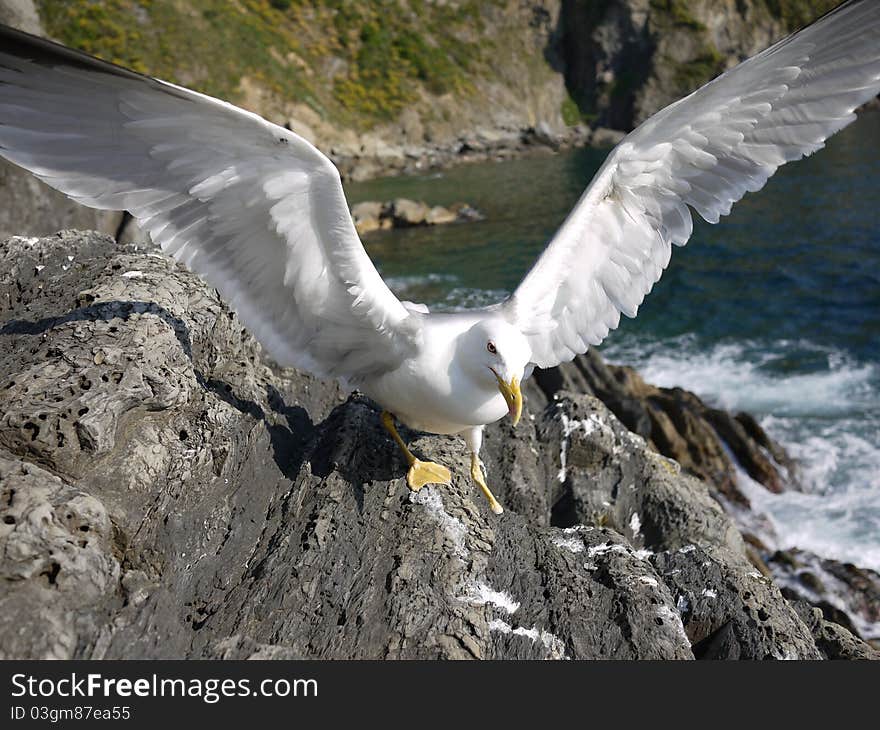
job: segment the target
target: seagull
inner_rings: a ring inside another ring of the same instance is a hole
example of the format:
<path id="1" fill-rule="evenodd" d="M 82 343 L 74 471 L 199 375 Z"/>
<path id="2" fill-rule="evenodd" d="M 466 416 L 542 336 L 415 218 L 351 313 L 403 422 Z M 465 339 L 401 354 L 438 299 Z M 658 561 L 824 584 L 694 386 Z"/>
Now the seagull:
<path id="1" fill-rule="evenodd" d="M 747 192 L 759 191 L 781 165 L 821 150 L 826 139 L 855 120 L 854 110 L 880 93 L 880 1 L 850 0 L 809 26 L 734 67 L 686 97 L 659 111 L 624 138 L 613 150 L 535 264 L 508 299 L 491 306 L 459 312 L 438 312 L 397 298 L 379 275 L 355 231 L 337 169 L 325 155 L 297 134 L 227 102 L 98 60 L 85 54 L 4 26 L 0 27 L 0 155 L 75 200 L 92 208 L 129 211 L 160 247 L 215 288 L 276 362 L 337 380 L 364 393 L 384 409 L 380 419 L 407 459 L 407 483 L 414 492 L 427 484 L 449 484 L 447 467 L 416 458 L 397 431 L 396 421 L 418 431 L 462 436 L 470 452 L 470 475 L 497 514 L 503 511 L 486 482 L 479 456 L 484 426 L 509 415 L 516 426 L 524 406 L 520 387 L 535 367 L 551 368 L 602 342 L 624 315 L 632 318 L 669 263 L 672 246 L 683 246 L 691 236 L 694 212 L 714 224 Z"/>

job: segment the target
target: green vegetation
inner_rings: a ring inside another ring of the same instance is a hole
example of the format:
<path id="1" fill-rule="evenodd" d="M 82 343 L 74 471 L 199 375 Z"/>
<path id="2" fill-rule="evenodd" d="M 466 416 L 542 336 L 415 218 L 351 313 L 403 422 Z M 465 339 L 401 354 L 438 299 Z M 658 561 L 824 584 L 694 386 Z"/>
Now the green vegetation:
<path id="1" fill-rule="evenodd" d="M 651 9 L 668 17 L 674 25 L 690 29 L 697 32 L 706 30 L 706 26 L 692 16 L 687 0 L 651 0 L 650 5 Z"/>
<path id="2" fill-rule="evenodd" d="M 436 4 L 426 0 L 378 0 L 357 3 L 343 0 L 128 0 L 36 0 L 47 32 L 69 45 L 118 64 L 229 99 L 241 99 L 243 77 L 281 99 L 298 100 L 351 126 L 363 127 L 391 117 L 418 98 L 422 89 L 435 94 L 470 92 L 468 78 L 473 66 L 487 51 L 477 31 L 481 28 L 481 3 L 474 0 L 454 5 Z"/>
<path id="3" fill-rule="evenodd" d="M 480 56 L 478 44 L 458 40 L 452 30 L 463 20 L 479 20 L 478 2 L 466 3 L 454 9 L 444 6 L 435 7 L 426 2 L 409 2 L 406 10 L 397 2 L 352 3 L 345 0 L 329 0 L 325 4 L 333 9 L 333 27 L 350 70 L 348 74 L 337 78 L 334 85 L 334 96 L 341 105 L 352 112 L 365 113 L 378 118 L 391 116 L 417 98 L 419 85 L 434 94 L 461 93 L 468 89 L 467 77 L 472 61 Z"/>
<path id="4" fill-rule="evenodd" d="M 577 104 L 571 96 L 566 96 L 561 105 L 561 113 L 564 123 L 568 126 L 575 126 L 582 121 L 582 114 Z"/>
<path id="5" fill-rule="evenodd" d="M 781 20 L 787 30 L 792 31 L 802 27 L 839 5 L 841 0 L 763 0 L 771 15 Z"/>
<path id="6" fill-rule="evenodd" d="M 255 92 L 278 102 L 299 101 L 338 125 L 361 130 L 394 118 L 406 107 L 417 103 L 427 115 L 436 113 L 422 102 L 425 94 L 450 94 L 463 99 L 475 93 L 475 79 L 503 77 L 515 53 L 517 64 L 526 66 L 529 77 L 522 83 L 541 84 L 551 72 L 540 51 L 521 59 L 524 21 L 504 22 L 511 17 L 511 0 L 360 0 L 35 0 L 47 32 L 64 43 L 116 63 L 240 103 Z M 712 43 L 708 29 L 693 15 L 694 0 L 650 0 L 652 33 L 686 38 L 686 48 L 698 48 L 697 56 L 686 63 L 666 59 L 672 66 L 672 80 L 684 94 L 721 72 L 724 62 Z M 739 0 L 778 19 L 789 29 L 804 25 L 838 3 L 833 0 Z M 625 108 L 646 78 L 640 69 L 624 65 L 602 97 L 618 108 Z M 593 120 L 600 110 L 595 99 L 575 95 L 564 100 L 560 112 L 567 125 Z M 615 0 L 589 0 L 578 19 L 585 26 L 599 24 Z"/>
<path id="7" fill-rule="evenodd" d="M 674 80 L 683 93 L 688 93 L 698 88 L 719 74 L 724 68 L 724 58 L 713 44 L 707 44 L 697 57 L 684 63 L 674 64 Z"/>

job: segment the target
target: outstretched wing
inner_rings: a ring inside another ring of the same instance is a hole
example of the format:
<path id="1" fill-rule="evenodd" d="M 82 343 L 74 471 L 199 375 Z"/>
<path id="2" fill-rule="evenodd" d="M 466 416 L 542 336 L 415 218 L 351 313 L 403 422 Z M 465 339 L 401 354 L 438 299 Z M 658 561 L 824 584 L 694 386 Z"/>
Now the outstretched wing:
<path id="1" fill-rule="evenodd" d="M 812 25 L 737 66 L 685 98 L 660 111 L 627 136 L 609 156 L 578 203 L 513 295 L 502 306 L 503 312 L 529 338 L 536 366 L 550 367 L 573 358 L 604 339 L 618 325 L 621 313 L 632 317 L 669 262 L 672 245 L 685 245 L 692 232 L 692 209 L 714 224 L 747 192 L 759 190 L 781 165 L 822 149 L 827 138 L 856 119 L 853 110 L 880 92 L 880 3 L 875 0 L 848 1 Z"/>
<path id="2" fill-rule="evenodd" d="M 363 248 L 352 223 L 337 170 L 325 156 L 298 135 L 225 102 L 107 64 L 61 46 L 0 26 L 0 154 L 79 202 L 98 209 L 129 210 L 157 244 L 217 288 L 277 362 L 356 382 L 366 375 L 395 367 L 408 352 L 419 329 L 419 315 L 409 312 L 386 286 Z"/>

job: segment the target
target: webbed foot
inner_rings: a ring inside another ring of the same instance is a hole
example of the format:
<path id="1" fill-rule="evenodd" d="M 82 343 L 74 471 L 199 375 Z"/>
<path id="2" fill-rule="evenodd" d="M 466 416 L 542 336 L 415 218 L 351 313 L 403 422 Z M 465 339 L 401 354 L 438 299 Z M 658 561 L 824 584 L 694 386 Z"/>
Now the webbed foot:
<path id="1" fill-rule="evenodd" d="M 451 483 L 451 475 L 449 469 L 439 464 L 432 462 L 426 462 L 415 459 L 409 468 L 407 475 L 407 483 L 412 491 L 417 491 L 427 484 L 434 484 L 447 485 Z"/>

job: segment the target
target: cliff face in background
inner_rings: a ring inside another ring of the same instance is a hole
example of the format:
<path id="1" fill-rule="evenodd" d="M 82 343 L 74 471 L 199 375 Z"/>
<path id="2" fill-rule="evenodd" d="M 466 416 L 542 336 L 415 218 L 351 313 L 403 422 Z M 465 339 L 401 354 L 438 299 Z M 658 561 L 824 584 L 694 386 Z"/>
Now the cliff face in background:
<path id="1" fill-rule="evenodd" d="M 109 0 L 105 2 L 37 0 L 35 8 L 49 37 L 121 64 L 231 100 L 298 131 L 332 155 L 344 172 L 360 177 L 450 162 L 462 148 L 485 148 L 486 155 L 531 141 L 581 143 L 590 137 L 578 125 L 611 127 L 624 130 L 836 4 L 836 0 L 483 0 L 351 2 L 340 0 L 242 0 L 236 3 L 213 0 Z M 5 5 L 34 6 L 30 1 L 6 1 Z"/>
<path id="2" fill-rule="evenodd" d="M 839 0 L 603 0 L 567 0 L 562 3 L 559 44 L 567 86 L 583 118 L 610 127 L 628 131 L 658 110 L 696 89 L 720 73 L 762 50 L 788 33 L 804 25 L 839 4 Z"/>
<path id="3" fill-rule="evenodd" d="M 474 1 L 434 3 L 421 0 L 350 3 L 339 0 L 244 0 L 235 4 L 219 0 L 110 0 L 103 2 L 44 0 L 0 0 L 0 22 L 49 37 L 122 65 L 228 99 L 302 134 L 331 156 L 345 176 L 357 179 L 519 154 L 529 149 L 588 143 L 611 145 L 619 138 L 605 128 L 625 129 L 834 5 L 836 0 L 553 0 L 542 2 Z M 10 202 L 0 208 L 0 235 L 45 235 L 64 227 L 91 228 L 114 234 L 121 217 L 84 210 L 6 163 L 0 161 L 0 197 Z"/>

